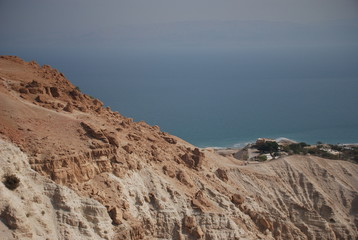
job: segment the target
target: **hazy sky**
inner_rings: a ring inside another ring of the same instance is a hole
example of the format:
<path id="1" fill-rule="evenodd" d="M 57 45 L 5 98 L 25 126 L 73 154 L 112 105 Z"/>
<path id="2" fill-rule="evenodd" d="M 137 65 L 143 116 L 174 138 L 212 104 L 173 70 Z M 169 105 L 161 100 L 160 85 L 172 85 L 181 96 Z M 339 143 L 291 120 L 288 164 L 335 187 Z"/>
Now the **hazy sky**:
<path id="1" fill-rule="evenodd" d="M 265 40 L 275 42 L 284 38 L 290 38 L 285 42 L 308 42 L 301 37 L 311 37 L 315 41 L 325 41 L 339 36 L 342 45 L 348 41 L 352 44 L 356 43 L 358 20 L 358 0 L 205 0 L 107 0 L 103 1 L 95 0 L 16 0 L 0 0 L 0 45 L 7 50 L 43 48 L 76 48 L 85 46 L 112 48 L 118 46 L 124 46 L 128 43 L 138 46 L 165 46 L 168 42 L 171 48 L 174 42 L 180 42 L 181 46 L 210 44 L 210 48 L 215 45 L 236 45 L 239 41 L 242 47 L 243 41 Z M 330 24 L 338 20 L 343 20 L 347 23 L 356 25 L 356 29 L 337 27 L 333 29 L 325 29 L 317 25 L 314 29 L 309 29 L 311 25 L 326 23 Z M 252 22 L 257 20 L 274 23 L 263 25 Z M 237 23 L 247 21 L 251 24 L 241 25 Z M 190 23 L 185 26 L 176 24 L 179 23 Z M 191 22 L 201 22 L 193 26 Z M 292 25 L 297 23 L 305 26 Z M 354 32 L 354 37 L 349 36 Z"/>
<path id="2" fill-rule="evenodd" d="M 120 24 L 125 25 L 149 23 L 157 23 L 183 21 L 210 20 L 257 20 L 280 21 L 309 22 L 343 19 L 358 19 L 358 0 L 219 0 L 182 0 L 178 1 L 170 0 L 107 0 L 103 1 L 95 0 L 16 0 L 0 0 L 0 25 L 3 30 L 23 31 L 27 32 L 31 31 L 38 32 L 44 31 L 49 33 L 58 31 L 64 33 L 86 32 L 95 29 L 114 26 Z"/>

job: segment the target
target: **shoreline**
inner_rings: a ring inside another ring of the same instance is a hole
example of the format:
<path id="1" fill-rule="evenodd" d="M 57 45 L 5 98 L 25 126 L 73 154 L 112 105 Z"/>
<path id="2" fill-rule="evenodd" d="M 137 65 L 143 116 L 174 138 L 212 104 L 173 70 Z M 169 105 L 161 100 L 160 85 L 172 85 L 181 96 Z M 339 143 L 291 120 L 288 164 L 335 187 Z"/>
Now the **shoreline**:
<path id="1" fill-rule="evenodd" d="M 293 155 L 310 155 L 317 156 L 329 159 L 345 160 L 357 162 L 358 157 L 357 154 L 358 143 L 350 143 L 334 144 L 318 142 L 315 144 L 308 144 L 304 142 L 299 142 L 286 138 L 282 137 L 277 139 L 259 138 L 254 142 L 246 143 L 246 145 L 238 147 L 224 147 L 220 148 L 216 147 L 211 147 L 201 148 L 203 149 L 211 151 L 226 157 L 232 157 L 238 160 L 261 162 L 273 160 L 286 156 Z"/>
<path id="2" fill-rule="evenodd" d="M 248 145 L 250 144 L 254 144 L 256 141 L 257 140 L 253 140 L 249 141 L 241 142 L 227 146 L 215 146 L 195 145 L 202 149 L 206 149 L 221 150 L 240 149 L 244 148 Z M 293 143 L 298 143 L 303 142 L 308 144 L 309 145 L 325 144 L 329 145 L 346 146 L 358 146 L 358 142 L 356 143 L 348 143 L 350 142 L 344 143 L 334 143 L 318 141 L 314 143 L 312 143 L 304 141 L 298 141 L 293 139 L 282 137 L 278 137 L 280 138 L 274 138 L 273 140 L 277 141 L 275 142 L 280 142 L 285 141 Z"/>

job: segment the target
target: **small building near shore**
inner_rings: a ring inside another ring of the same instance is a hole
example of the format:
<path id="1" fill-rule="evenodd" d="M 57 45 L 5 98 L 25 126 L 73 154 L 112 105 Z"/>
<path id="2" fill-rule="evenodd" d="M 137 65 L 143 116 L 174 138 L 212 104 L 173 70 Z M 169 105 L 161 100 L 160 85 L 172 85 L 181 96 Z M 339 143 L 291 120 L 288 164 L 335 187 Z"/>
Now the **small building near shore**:
<path id="1" fill-rule="evenodd" d="M 256 145 L 260 145 L 268 142 L 276 142 L 276 140 L 268 138 L 258 138 L 256 141 Z"/>

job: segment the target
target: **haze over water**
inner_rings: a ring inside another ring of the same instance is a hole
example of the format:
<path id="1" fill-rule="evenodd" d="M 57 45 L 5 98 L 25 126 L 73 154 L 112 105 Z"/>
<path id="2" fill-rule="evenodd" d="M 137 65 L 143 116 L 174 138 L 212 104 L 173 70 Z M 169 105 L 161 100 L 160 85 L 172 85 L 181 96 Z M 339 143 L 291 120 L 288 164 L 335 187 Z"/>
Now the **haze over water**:
<path id="1" fill-rule="evenodd" d="M 235 2 L 217 3 L 213 1 L 192 3 L 185 1 L 175 6 L 155 0 L 146 8 L 140 5 L 136 6 L 126 1 L 112 2 L 107 6 L 98 6 L 95 1 L 78 1 L 73 7 L 69 1 L 49 4 L 45 1 L 36 1 L 26 8 L 37 12 L 25 11 L 24 7 L 10 1 L 2 3 L 0 24 L 3 34 L 0 40 L 1 54 L 17 55 L 27 60 L 35 59 L 41 64 L 49 64 L 58 69 L 85 93 L 100 99 L 114 110 L 137 121 L 143 120 L 200 147 L 211 146 L 228 147 L 254 140 L 259 137 L 285 137 L 310 143 L 318 141 L 333 143 L 358 143 L 358 31 L 357 4 L 348 0 L 340 2 L 326 0 L 303 1 L 290 6 L 286 1 L 270 0 L 276 7 L 256 1 L 247 2 L 242 0 Z M 11 9 L 21 12 L 19 19 L 10 21 Z M 59 12 L 67 12 L 66 19 Z M 84 10 L 75 11 L 76 6 Z M 145 5 L 146 1 L 138 1 Z"/>
<path id="2" fill-rule="evenodd" d="M 73 55 L 70 59 L 57 60 L 61 69 L 72 68 L 76 63 L 76 70 L 66 75 L 85 92 L 103 100 L 105 104 L 125 115 L 138 121 L 143 119 L 150 124 L 159 125 L 163 131 L 167 131 L 199 146 L 228 146 L 253 140 L 259 137 L 285 137 L 312 143 L 319 141 L 338 143 L 357 142 L 358 130 L 357 120 L 358 114 L 356 108 L 358 101 L 357 93 L 358 79 L 345 73 L 353 71 L 354 66 L 344 65 L 334 59 L 339 59 L 339 54 L 330 51 L 319 56 L 307 53 L 304 58 L 299 52 L 293 53 L 282 52 L 273 58 L 259 52 L 254 58 L 252 53 L 238 52 L 225 54 L 215 53 L 171 53 L 160 53 L 144 55 L 121 55 L 101 57 L 96 56 L 80 59 Z M 299 65 L 300 69 L 289 69 L 293 65 Z"/>

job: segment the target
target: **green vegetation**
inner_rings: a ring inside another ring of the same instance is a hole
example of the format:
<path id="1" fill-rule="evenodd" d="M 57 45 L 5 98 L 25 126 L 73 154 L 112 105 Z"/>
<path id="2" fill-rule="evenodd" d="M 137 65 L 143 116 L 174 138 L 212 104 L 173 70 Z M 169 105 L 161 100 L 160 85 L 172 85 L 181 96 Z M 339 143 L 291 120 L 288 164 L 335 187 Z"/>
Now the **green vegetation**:
<path id="1" fill-rule="evenodd" d="M 270 141 L 266 142 L 260 144 L 256 146 L 258 150 L 262 153 L 270 153 L 272 155 L 275 153 L 277 153 L 279 149 L 279 146 L 277 142 L 273 142 Z"/>
<path id="2" fill-rule="evenodd" d="M 309 145 L 303 142 L 299 142 L 301 143 L 294 143 L 283 147 L 283 151 L 288 153 L 291 154 L 307 154 L 307 149 L 305 148 L 309 146 Z"/>
<path id="3" fill-rule="evenodd" d="M 296 143 L 292 143 L 287 145 L 283 144 L 282 145 L 273 140 L 263 140 L 261 139 L 255 143 L 257 144 L 250 144 L 249 148 L 258 150 L 258 155 L 249 159 L 256 160 L 261 162 L 268 160 L 270 154 L 273 159 L 281 156 L 297 154 L 302 155 L 309 155 L 316 156 L 328 159 L 343 160 L 349 161 L 353 162 L 358 163 L 358 145 L 340 144 L 326 144 L 318 141 L 316 145 L 310 145 L 304 142 Z M 246 150 L 246 155 L 241 155 L 247 157 L 243 159 L 248 159 L 248 153 Z"/>
<path id="4" fill-rule="evenodd" d="M 353 146 L 355 147 L 348 147 L 344 148 L 341 150 L 341 154 L 339 155 L 340 159 L 347 160 L 351 160 L 355 162 L 356 163 L 358 163 L 358 146 Z"/>
<path id="5" fill-rule="evenodd" d="M 326 151 L 326 150 L 321 149 L 318 145 L 317 147 L 310 148 L 308 151 L 308 153 L 312 155 L 317 156 L 324 158 L 331 159 L 339 159 L 339 157 Z"/>
<path id="6" fill-rule="evenodd" d="M 257 158 L 258 161 L 261 162 L 266 161 L 267 160 L 267 156 L 265 155 L 259 155 Z"/>
<path id="7" fill-rule="evenodd" d="M 350 146 L 340 145 L 328 144 L 324 144 L 320 142 L 316 145 L 311 146 L 305 143 L 301 142 L 302 143 L 292 144 L 283 147 L 281 150 L 289 154 L 304 154 L 304 155 L 308 154 L 328 159 L 345 160 L 353 161 L 358 163 L 358 146 Z"/>
<path id="8" fill-rule="evenodd" d="M 324 158 L 329 159 L 344 160 L 353 162 L 358 163 L 358 146 L 353 145 L 331 144 L 326 144 L 318 141 L 316 145 L 310 145 L 304 142 L 297 143 L 293 143 L 288 145 L 280 145 L 274 141 L 267 141 L 265 142 L 261 142 L 251 146 L 251 148 L 259 149 L 260 155 L 256 157 L 256 160 L 261 162 L 267 160 L 267 156 L 269 156 L 264 154 L 270 154 L 274 158 L 285 155 L 291 155 L 295 154 L 306 155 L 310 155 Z"/>

